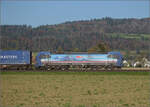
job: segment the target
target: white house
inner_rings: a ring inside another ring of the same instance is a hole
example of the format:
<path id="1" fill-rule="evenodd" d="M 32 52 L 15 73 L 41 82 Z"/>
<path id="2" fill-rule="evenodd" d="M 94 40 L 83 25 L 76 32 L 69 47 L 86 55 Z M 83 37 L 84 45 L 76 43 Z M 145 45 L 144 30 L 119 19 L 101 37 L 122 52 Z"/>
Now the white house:
<path id="1" fill-rule="evenodd" d="M 123 66 L 126 67 L 130 67 L 129 63 L 125 60 L 123 62 Z"/>
<path id="2" fill-rule="evenodd" d="M 138 61 L 134 63 L 133 66 L 134 67 L 141 67 L 142 64 Z"/>
<path id="3" fill-rule="evenodd" d="M 143 62 L 144 62 L 143 66 L 147 68 L 150 68 L 150 61 L 147 60 L 149 59 L 143 58 Z"/>

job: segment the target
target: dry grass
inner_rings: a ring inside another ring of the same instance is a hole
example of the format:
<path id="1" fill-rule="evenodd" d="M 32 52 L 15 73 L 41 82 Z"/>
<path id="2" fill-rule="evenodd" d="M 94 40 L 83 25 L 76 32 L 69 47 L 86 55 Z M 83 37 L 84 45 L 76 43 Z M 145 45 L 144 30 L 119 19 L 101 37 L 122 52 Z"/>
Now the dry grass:
<path id="1" fill-rule="evenodd" d="M 89 75 L 91 74 L 84 75 L 80 75 L 72 74 L 68 75 L 62 74 L 63 75 L 55 74 L 44 75 L 40 74 L 36 75 L 36 72 L 35 75 L 11 74 L 9 75 L 5 74 L 1 75 L 0 82 L 0 107 L 149 107 L 150 105 L 150 79 L 148 75 Z"/>

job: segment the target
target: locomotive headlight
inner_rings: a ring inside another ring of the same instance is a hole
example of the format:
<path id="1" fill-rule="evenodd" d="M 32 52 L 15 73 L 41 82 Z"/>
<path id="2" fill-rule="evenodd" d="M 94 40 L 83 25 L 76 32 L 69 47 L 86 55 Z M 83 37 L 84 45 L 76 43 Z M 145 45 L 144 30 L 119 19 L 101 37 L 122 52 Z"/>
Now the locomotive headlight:
<path id="1" fill-rule="evenodd" d="M 112 62 L 115 63 L 118 61 L 117 59 L 113 59 Z"/>
<path id="2" fill-rule="evenodd" d="M 45 59 L 41 59 L 41 62 L 45 62 Z"/>
<path id="3" fill-rule="evenodd" d="M 41 61 L 42 65 L 44 65 L 45 61 L 44 59 L 39 60 Z"/>
<path id="4" fill-rule="evenodd" d="M 119 60 L 115 59 L 113 60 L 116 62 Z"/>
<path id="5" fill-rule="evenodd" d="M 48 59 L 41 59 L 41 63 L 44 64 L 48 63 Z"/>

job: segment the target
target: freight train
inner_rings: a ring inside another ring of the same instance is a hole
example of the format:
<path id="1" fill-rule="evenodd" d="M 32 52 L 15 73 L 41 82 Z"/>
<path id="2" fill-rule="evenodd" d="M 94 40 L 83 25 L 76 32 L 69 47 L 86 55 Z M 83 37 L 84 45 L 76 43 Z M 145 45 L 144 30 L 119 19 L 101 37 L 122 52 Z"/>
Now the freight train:
<path id="1" fill-rule="evenodd" d="M 46 52 L 45 51 L 37 53 L 35 60 L 35 61 L 33 64 L 32 52 L 28 51 L 18 51 L 14 50 L 4 51 L 0 50 L 0 69 L 18 69 L 16 70 L 23 69 L 36 69 L 55 70 L 65 70 L 77 68 L 78 69 L 90 69 L 94 70 L 103 69 L 107 69 L 120 68 L 122 67 L 123 57 L 120 52 L 109 52 L 105 54 L 91 53 L 73 53 L 57 54 Z"/>

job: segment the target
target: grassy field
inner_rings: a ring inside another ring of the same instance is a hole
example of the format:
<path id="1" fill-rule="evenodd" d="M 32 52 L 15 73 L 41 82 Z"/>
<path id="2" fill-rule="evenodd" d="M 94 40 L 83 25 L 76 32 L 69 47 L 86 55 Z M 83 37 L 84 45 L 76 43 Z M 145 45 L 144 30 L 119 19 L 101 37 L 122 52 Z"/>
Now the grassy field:
<path id="1" fill-rule="evenodd" d="M 119 73 L 113 72 L 60 72 L 5 72 L 0 74 L 0 107 L 150 107 L 150 78 L 149 73 L 145 72 L 121 72 Z"/>

